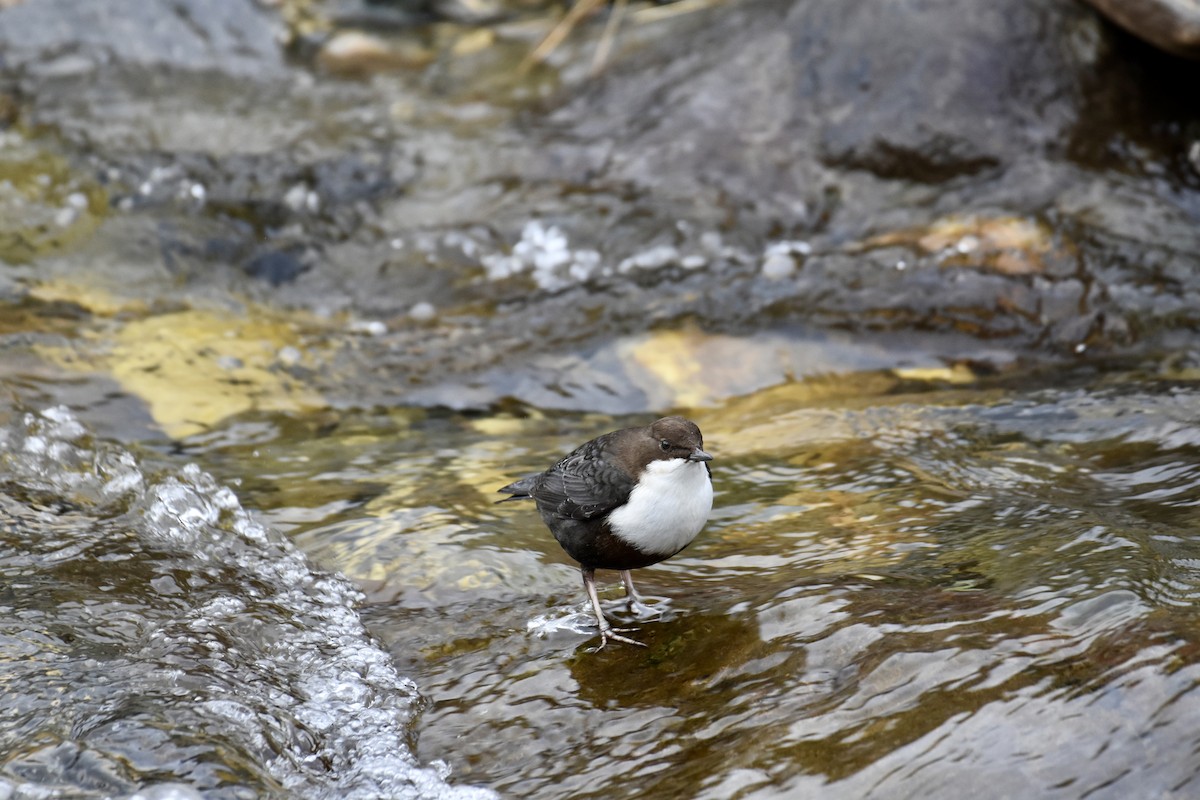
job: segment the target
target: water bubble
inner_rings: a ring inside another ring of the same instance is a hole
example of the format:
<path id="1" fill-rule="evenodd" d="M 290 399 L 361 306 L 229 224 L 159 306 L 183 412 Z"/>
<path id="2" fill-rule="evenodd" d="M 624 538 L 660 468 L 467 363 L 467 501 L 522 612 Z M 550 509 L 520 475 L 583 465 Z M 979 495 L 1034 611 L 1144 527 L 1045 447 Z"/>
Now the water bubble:
<path id="1" fill-rule="evenodd" d="M 415 303 L 409 310 L 409 316 L 415 320 L 424 322 L 432 320 L 436 315 L 436 309 L 434 305 L 426 301 Z"/>
<path id="2" fill-rule="evenodd" d="M 302 183 L 297 183 L 290 188 L 283 196 L 283 202 L 288 208 L 294 212 L 299 212 L 305 209 L 307 206 L 309 191 L 308 187 Z"/>
<path id="3" fill-rule="evenodd" d="M 678 263 L 680 259 L 679 251 L 673 246 L 664 244 L 656 246 L 636 254 L 625 259 L 618 264 L 618 272 L 625 273 L 634 270 L 654 270 L 673 263 Z"/>
<path id="4" fill-rule="evenodd" d="M 806 256 L 812 253 L 812 246 L 807 242 L 799 240 L 784 240 L 768 245 L 764 252 L 764 256 L 769 257 L 773 255 L 795 255 Z"/>
<path id="5" fill-rule="evenodd" d="M 955 246 L 955 250 L 962 254 L 968 254 L 978 249 L 981 243 L 979 238 L 973 235 L 962 236 Z"/>
<path id="6" fill-rule="evenodd" d="M 360 333 L 372 336 L 381 336 L 387 333 L 387 324 L 378 320 L 355 320 L 350 323 L 349 328 L 353 333 Z"/>
<path id="7" fill-rule="evenodd" d="M 794 259 L 790 255 L 779 253 L 768 255 L 764 261 L 762 267 L 762 273 L 764 277 L 773 280 L 779 280 L 790 276 L 795 272 L 796 266 Z"/>
<path id="8" fill-rule="evenodd" d="M 723 239 L 720 233 L 715 231 L 708 231 L 700 235 L 700 245 L 711 253 L 720 253 L 723 248 Z"/>
<path id="9" fill-rule="evenodd" d="M 163 783 L 144 787 L 134 794 L 129 796 L 126 800 L 203 800 L 203 795 L 191 786 L 179 783 Z"/>
<path id="10" fill-rule="evenodd" d="M 409 747 L 420 698 L 414 681 L 399 674 L 393 661 L 370 637 L 356 609 L 364 595 L 344 578 L 319 571 L 286 538 L 257 521 L 232 491 L 194 464 L 153 476 L 131 454 L 113 446 L 87 446 L 87 431 L 65 407 L 25 416 L 0 430 L 0 439 L 14 446 L 0 451 L 5 477 L 13 486 L 76 492 L 71 527 L 34 512 L 27 523 L 57 526 L 24 538 L 30 545 L 54 540 L 53 563 L 78 560 L 81 575 L 97 568 L 88 546 L 97 541 L 120 545 L 121 557 L 106 560 L 90 591 L 89 602 L 70 611 L 51 604 L 46 615 L 76 614 L 65 626 L 101 627 L 119 656 L 71 662 L 48 650 L 40 680 L 51 682 L 47 701 L 32 687 L 16 699 L 49 715 L 64 693 L 77 692 L 73 712 L 81 719 L 108 719 L 110 706 L 153 698 L 156 710 L 153 726 L 130 718 L 125 735 L 142 748 L 139 767 L 161 781 L 179 760 L 164 731 L 200 729 L 233 753 L 260 754 L 264 779 L 281 785 L 289 795 L 320 800 L 350 798 L 493 798 L 494 792 L 447 785 L 443 767 L 420 767 Z M 133 796 L 192 800 L 199 791 L 183 783 L 155 783 Z M 38 796 L 36 787 L 0 781 L 0 793 Z M 108 495 L 120 495 L 116 528 L 112 510 L 99 504 Z"/>
<path id="11" fill-rule="evenodd" d="M 289 367 L 297 365 L 302 360 L 302 354 L 299 349 L 291 345 L 287 345 L 279 349 L 276 355 L 276 359 L 282 366 Z"/>
<path id="12" fill-rule="evenodd" d="M 536 219 L 527 223 L 522 230 L 521 238 L 513 247 L 510 254 L 485 254 L 480 259 L 489 280 L 499 280 L 528 271 L 537 285 L 544 290 L 555 290 L 586 281 L 600 273 L 602 256 L 593 249 L 573 250 L 565 233 L 556 226 L 547 226 Z"/>
<path id="13" fill-rule="evenodd" d="M 59 405 L 45 410 L 41 413 L 42 418 L 54 424 L 48 427 L 48 433 L 56 438 L 71 441 L 82 437 L 86 432 L 69 408 L 63 405 Z"/>
<path id="14" fill-rule="evenodd" d="M 541 638 L 557 633 L 562 632 L 577 634 L 594 634 L 596 630 L 594 618 L 589 611 L 579 608 L 557 609 L 545 614 L 536 616 L 526 623 L 526 631 L 536 637 Z"/>

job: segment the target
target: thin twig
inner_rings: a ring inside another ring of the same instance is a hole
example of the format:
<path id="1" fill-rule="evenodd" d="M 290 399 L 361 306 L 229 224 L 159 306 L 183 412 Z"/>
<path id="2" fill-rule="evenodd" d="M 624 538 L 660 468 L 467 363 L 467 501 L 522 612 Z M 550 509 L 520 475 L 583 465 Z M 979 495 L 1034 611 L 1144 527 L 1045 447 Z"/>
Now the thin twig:
<path id="1" fill-rule="evenodd" d="M 649 23 L 661 21 L 669 18 L 699 11 L 727 2 L 729 0 L 679 0 L 681 1 L 661 5 L 645 7 L 633 12 L 633 15 L 639 23 Z"/>
<path id="2" fill-rule="evenodd" d="M 628 5 L 628 0 L 615 0 L 593 58 L 590 71 L 591 77 L 596 77 L 603 68 L 611 51 L 620 23 Z"/>
<path id="3" fill-rule="evenodd" d="M 580 22 L 608 0 L 578 0 L 533 50 L 519 63 L 518 70 L 523 73 L 547 59 L 563 42 Z M 651 23 L 705 9 L 724 3 L 729 0 L 682 0 L 665 5 L 640 8 L 627 14 L 635 24 Z M 613 0 L 613 8 L 592 61 L 591 72 L 592 77 L 601 71 L 611 52 L 616 33 L 626 14 L 629 0 Z"/>
<path id="4" fill-rule="evenodd" d="M 579 0 L 556 25 L 530 54 L 522 61 L 520 68 L 523 72 L 535 64 L 543 62 L 565 39 L 580 21 L 602 4 L 606 0 Z"/>

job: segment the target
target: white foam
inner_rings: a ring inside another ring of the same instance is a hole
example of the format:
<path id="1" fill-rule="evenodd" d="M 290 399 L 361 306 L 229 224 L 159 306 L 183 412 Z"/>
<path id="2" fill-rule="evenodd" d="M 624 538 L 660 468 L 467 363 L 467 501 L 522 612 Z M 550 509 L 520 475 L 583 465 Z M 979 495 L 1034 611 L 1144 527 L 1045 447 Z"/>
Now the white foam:
<path id="1" fill-rule="evenodd" d="M 172 699 L 158 712 L 190 730 L 203 725 L 210 736 L 226 737 L 232 750 L 259 755 L 264 769 L 294 797 L 347 800 L 480 800 L 497 796 L 489 790 L 447 784 L 445 763 L 422 767 L 408 746 L 421 701 L 415 682 L 399 674 L 389 655 L 371 638 L 354 607 L 363 596 L 345 577 L 318 571 L 284 536 L 262 525 L 239 501 L 235 493 L 194 464 L 157 478 L 145 476 L 130 453 L 105 445 L 81 446 L 86 430 L 61 406 L 47 414 L 31 414 L 1 434 L 0 469 L 9 482 L 34 492 L 71 493 L 78 525 L 57 534 L 80 537 L 79 546 L 59 550 L 86 561 L 90 544 L 126 541 L 131 560 L 113 562 L 125 582 L 144 576 L 147 583 L 181 571 L 192 579 L 170 581 L 165 596 L 148 585 L 144 594 L 115 584 L 112 596 L 123 614 L 114 635 L 130 630 L 119 664 L 98 663 L 60 680 L 103 688 L 104 702 L 119 705 L 124 692 L 132 699 L 153 691 Z M 141 800 L 191 800 L 199 794 L 183 784 L 165 783 L 143 789 L 131 797 Z M 93 712 L 78 706 L 73 713 L 104 715 L 100 705 Z M 13 791 L 35 793 L 38 787 L 23 783 Z M 106 676 L 128 672 L 119 683 Z M 8 786 L 0 779 L 0 797 Z"/>

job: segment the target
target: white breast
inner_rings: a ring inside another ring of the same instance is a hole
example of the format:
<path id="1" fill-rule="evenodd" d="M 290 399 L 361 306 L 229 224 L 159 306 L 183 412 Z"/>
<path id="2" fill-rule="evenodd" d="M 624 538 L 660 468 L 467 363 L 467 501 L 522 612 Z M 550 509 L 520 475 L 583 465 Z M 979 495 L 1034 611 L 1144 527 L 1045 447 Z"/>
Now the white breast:
<path id="1" fill-rule="evenodd" d="M 712 485 L 705 463 L 679 459 L 652 461 L 644 471 L 625 505 L 611 513 L 607 521 L 616 536 L 646 553 L 667 557 L 680 551 L 694 539 L 706 522 L 712 506 Z"/>

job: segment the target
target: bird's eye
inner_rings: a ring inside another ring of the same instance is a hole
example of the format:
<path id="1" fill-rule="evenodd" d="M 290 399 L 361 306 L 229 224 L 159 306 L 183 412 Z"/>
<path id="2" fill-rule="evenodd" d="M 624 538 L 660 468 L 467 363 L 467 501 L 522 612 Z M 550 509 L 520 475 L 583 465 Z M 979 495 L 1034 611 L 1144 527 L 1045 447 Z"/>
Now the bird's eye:
<path id="1" fill-rule="evenodd" d="M 667 451 L 671 449 L 671 445 L 669 441 L 664 439 L 660 441 L 660 446 L 663 451 Z"/>

